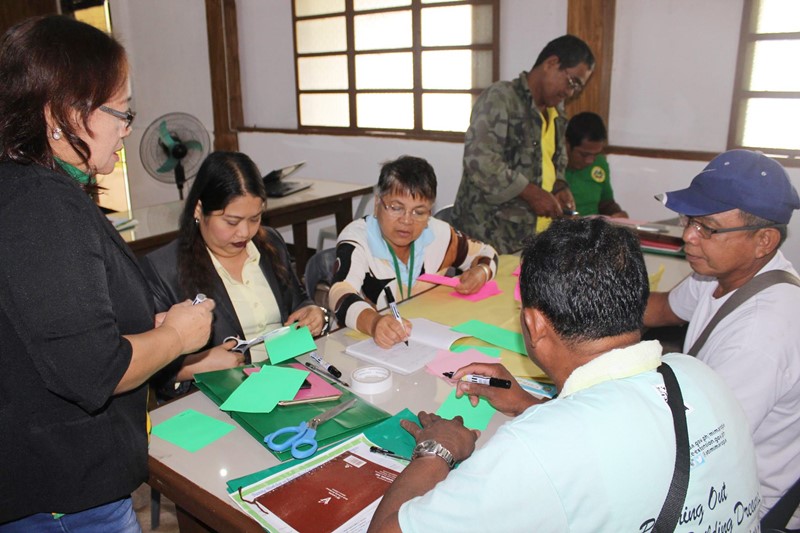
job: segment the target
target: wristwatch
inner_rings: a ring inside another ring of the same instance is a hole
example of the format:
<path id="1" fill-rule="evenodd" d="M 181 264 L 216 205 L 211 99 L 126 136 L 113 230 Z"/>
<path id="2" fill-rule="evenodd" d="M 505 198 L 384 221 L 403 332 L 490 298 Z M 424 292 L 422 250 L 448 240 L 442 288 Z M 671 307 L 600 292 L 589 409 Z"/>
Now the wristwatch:
<path id="1" fill-rule="evenodd" d="M 412 459 L 428 456 L 437 456 L 443 459 L 447 464 L 450 469 L 454 468 L 456 461 L 451 452 L 436 441 L 431 439 L 427 439 L 417 444 L 413 451 Z"/>

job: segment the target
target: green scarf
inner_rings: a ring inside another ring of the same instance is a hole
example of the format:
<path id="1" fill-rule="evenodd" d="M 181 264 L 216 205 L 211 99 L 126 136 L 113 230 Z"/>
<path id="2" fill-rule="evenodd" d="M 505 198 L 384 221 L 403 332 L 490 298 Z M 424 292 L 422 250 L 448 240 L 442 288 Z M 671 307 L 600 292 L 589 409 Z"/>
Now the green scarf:
<path id="1" fill-rule="evenodd" d="M 94 177 L 91 177 L 83 171 L 55 156 L 54 159 L 68 175 L 81 185 L 84 186 L 91 184 L 96 184 Z"/>

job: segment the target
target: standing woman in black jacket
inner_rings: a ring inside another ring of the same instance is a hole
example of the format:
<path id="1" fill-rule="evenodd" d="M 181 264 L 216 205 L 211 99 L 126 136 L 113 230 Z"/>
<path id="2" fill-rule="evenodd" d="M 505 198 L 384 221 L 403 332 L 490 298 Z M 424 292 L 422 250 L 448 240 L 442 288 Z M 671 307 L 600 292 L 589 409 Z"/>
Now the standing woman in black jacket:
<path id="1" fill-rule="evenodd" d="M 204 345 L 209 334 L 214 303 L 183 302 L 156 317 L 147 283 L 131 251 L 88 194 L 97 189 L 95 175 L 112 172 L 133 117 L 128 107 L 128 64 L 123 47 L 103 32 L 69 18 L 56 16 L 26 20 L 9 29 L 0 42 L 0 329 L 0 455 L 4 459 L 0 481 L 0 531 L 140 531 L 129 496 L 147 477 L 146 383 L 150 376 L 181 354 L 193 351 Z"/>
<path id="2" fill-rule="evenodd" d="M 267 198 L 262 176 L 254 162 L 244 153 L 219 151 L 209 155 L 201 166 L 188 194 L 179 225 L 179 235 L 176 240 L 142 259 L 142 266 L 155 296 L 156 310 L 164 309 L 192 294 L 201 292 L 213 297 L 217 304 L 211 340 L 202 350 L 175 361 L 155 377 L 154 384 L 161 399 L 168 398 L 187 392 L 190 387 L 195 373 L 234 367 L 246 362 L 264 360 L 267 356 L 263 343 L 251 348 L 247 358 L 242 354 L 230 351 L 234 342 L 223 343 L 224 337 L 233 336 L 249 340 L 263 333 L 291 323 L 309 327 L 311 335 L 319 335 L 327 324 L 327 312 L 309 299 L 293 270 L 285 243 L 277 231 L 261 224 Z"/>

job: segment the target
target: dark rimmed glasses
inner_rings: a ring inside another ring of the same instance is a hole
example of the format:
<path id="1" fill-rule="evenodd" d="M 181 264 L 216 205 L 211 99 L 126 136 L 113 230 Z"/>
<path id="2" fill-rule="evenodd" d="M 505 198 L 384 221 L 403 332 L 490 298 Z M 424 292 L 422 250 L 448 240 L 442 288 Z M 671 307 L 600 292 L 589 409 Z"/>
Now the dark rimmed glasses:
<path id="1" fill-rule="evenodd" d="M 786 228 L 785 224 L 748 225 L 728 228 L 712 228 L 690 216 L 680 215 L 679 219 L 682 227 L 686 227 L 690 226 L 704 239 L 709 239 L 715 234 L 743 231 L 751 231 L 769 228 Z"/>
<path id="2" fill-rule="evenodd" d="M 117 118 L 121 120 L 125 123 L 125 128 L 130 128 L 133 121 L 135 119 L 136 113 L 131 110 L 130 108 L 125 111 L 120 111 L 109 107 L 104 105 L 99 106 L 100 110 Z"/>

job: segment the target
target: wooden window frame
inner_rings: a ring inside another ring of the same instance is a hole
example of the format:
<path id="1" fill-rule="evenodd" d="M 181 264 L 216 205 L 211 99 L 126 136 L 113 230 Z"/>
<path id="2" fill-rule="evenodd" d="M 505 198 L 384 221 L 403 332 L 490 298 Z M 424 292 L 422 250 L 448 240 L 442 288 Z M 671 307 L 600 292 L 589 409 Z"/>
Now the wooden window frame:
<path id="1" fill-rule="evenodd" d="M 422 4 L 421 0 L 411 0 L 411 5 L 355 11 L 353 0 L 345 0 L 345 11 L 318 16 L 298 17 L 292 1 L 293 30 L 298 21 L 345 16 L 347 49 L 335 55 L 346 55 L 348 68 L 348 88 L 343 90 L 300 90 L 298 60 L 302 57 L 324 57 L 332 54 L 325 53 L 298 54 L 296 43 L 294 49 L 296 100 L 299 133 L 308 134 L 371 136 L 421 140 L 463 141 L 465 133 L 423 129 L 423 125 L 422 94 L 471 94 L 473 103 L 486 87 L 461 90 L 441 89 L 423 89 L 421 57 L 423 52 L 441 50 L 465 50 L 488 51 L 492 53 L 491 76 L 492 83 L 499 79 L 499 23 L 500 11 L 499 0 L 476 0 Z M 424 47 L 421 42 L 421 15 L 422 9 L 463 5 L 490 6 L 492 13 L 492 41 L 488 43 L 454 46 Z M 368 50 L 355 52 L 354 22 L 355 16 L 410 11 L 412 23 L 412 44 L 409 48 Z M 413 58 L 413 87 L 409 89 L 356 89 L 355 66 L 356 56 L 379 53 L 411 53 Z M 414 126 L 410 129 L 378 128 L 357 127 L 357 95 L 362 94 L 377 94 L 412 93 L 414 109 Z M 307 126 L 300 124 L 300 94 L 334 94 L 348 94 L 350 127 Z"/>
<path id="2" fill-rule="evenodd" d="M 754 44 L 760 41 L 779 40 L 800 40 L 800 32 L 763 34 L 756 33 L 756 28 L 759 0 L 744 0 L 742 20 L 739 43 L 737 65 L 733 95 L 728 140 L 728 149 L 741 148 L 761 151 L 777 160 L 786 167 L 800 167 L 800 149 L 795 150 L 766 147 L 752 147 L 742 145 L 742 138 L 744 130 L 745 109 L 747 99 L 754 97 L 763 98 L 800 99 L 800 92 L 754 91 L 746 89 L 752 69 L 753 56 L 752 55 Z"/>

